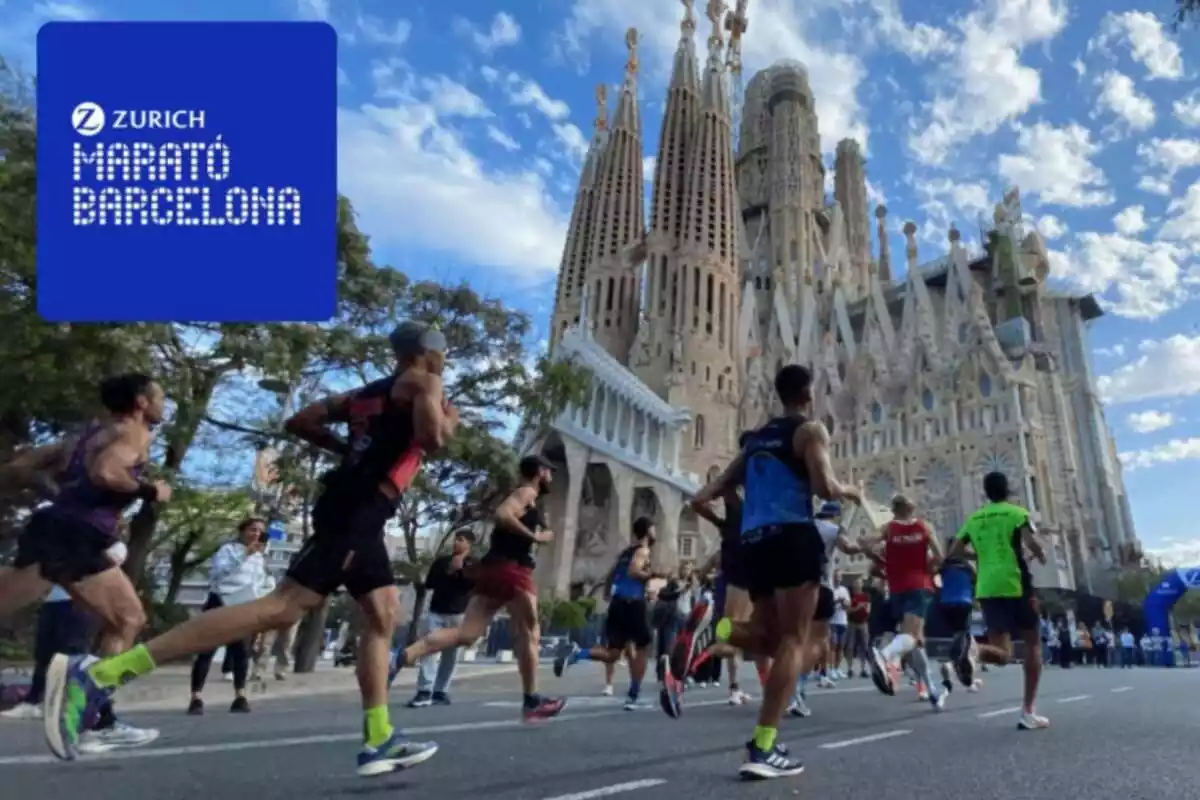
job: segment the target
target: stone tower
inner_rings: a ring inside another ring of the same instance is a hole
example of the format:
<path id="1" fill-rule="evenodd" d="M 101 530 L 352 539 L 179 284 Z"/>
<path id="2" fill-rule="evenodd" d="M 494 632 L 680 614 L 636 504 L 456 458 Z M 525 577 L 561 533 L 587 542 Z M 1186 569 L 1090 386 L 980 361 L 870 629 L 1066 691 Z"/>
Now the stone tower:
<path id="1" fill-rule="evenodd" d="M 554 306 L 549 334 L 551 349 L 569 328 L 579 323 L 593 244 L 597 207 L 596 186 L 600 160 L 608 139 L 606 87 L 602 83 L 596 87 L 597 112 L 593 137 L 582 169 L 559 268 Z"/>
<path id="2" fill-rule="evenodd" d="M 674 58 L 656 161 L 649 230 L 646 241 L 645 272 L 645 308 L 637 343 L 630 354 L 629 366 L 646 385 L 663 397 L 667 394 L 673 336 L 674 296 L 678 286 L 671 282 L 677 273 L 678 247 L 682 237 L 688 170 L 699 108 L 698 66 L 693 39 L 696 25 L 690 2 L 685 2 L 685 16 L 681 24 L 681 36 Z"/>
<path id="3" fill-rule="evenodd" d="M 852 139 L 844 139 L 837 144 L 834 169 L 835 199 L 841 207 L 845 224 L 846 248 L 852 274 L 842 276 L 850 298 L 855 299 L 866 294 L 869 283 L 869 268 L 872 260 L 864 162 L 857 142 Z"/>
<path id="4" fill-rule="evenodd" d="M 637 92 L 637 31 L 631 28 L 627 33 L 628 61 L 603 157 L 600 162 L 595 191 L 596 218 L 593 224 L 593 239 L 590 264 L 587 270 L 588 299 L 587 320 L 596 341 L 618 360 L 624 362 L 628 357 L 638 329 L 640 300 L 640 282 L 637 268 L 625 251 L 645 240 L 642 137 Z"/>
<path id="5" fill-rule="evenodd" d="M 672 333 L 670 371 L 666 398 L 671 405 L 688 407 L 693 413 L 690 441 L 684 440 L 681 461 L 684 470 L 703 476 L 729 463 L 737 447 L 737 403 L 736 336 L 740 289 L 738 232 L 740 211 L 734 175 L 730 101 L 722 56 L 723 46 L 722 25 L 724 6 L 719 0 L 710 0 L 706 12 L 713 29 L 708 39 L 708 55 L 700 90 L 700 104 L 688 160 L 681 237 L 674 269 L 669 277 L 668 319 Z"/>

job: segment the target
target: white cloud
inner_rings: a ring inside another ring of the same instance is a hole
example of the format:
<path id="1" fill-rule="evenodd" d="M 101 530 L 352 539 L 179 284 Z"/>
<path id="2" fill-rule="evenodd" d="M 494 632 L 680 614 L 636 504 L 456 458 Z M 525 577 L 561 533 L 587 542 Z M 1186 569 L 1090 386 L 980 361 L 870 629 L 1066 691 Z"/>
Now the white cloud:
<path id="1" fill-rule="evenodd" d="M 1081 80 L 1086 74 L 1087 70 L 1086 66 L 1082 60 L 1077 57 L 1071 64 L 1077 75 Z"/>
<path id="2" fill-rule="evenodd" d="M 372 16 L 365 15 L 357 17 L 357 29 L 368 43 L 388 47 L 398 47 L 406 43 L 411 33 L 411 23 L 405 19 L 399 19 L 389 23 Z"/>
<path id="3" fill-rule="evenodd" d="M 1108 111 L 1119 117 L 1134 130 L 1143 131 L 1153 126 L 1156 118 L 1156 114 L 1153 102 L 1146 96 L 1138 93 L 1132 79 L 1121 73 L 1110 70 L 1097 80 L 1101 88 L 1098 104 L 1098 109 Z"/>
<path id="4" fill-rule="evenodd" d="M 1116 404 L 1148 400 L 1159 400 L 1200 394 L 1200 337 L 1177 334 L 1163 340 L 1148 340 L 1139 344 L 1139 356 L 1133 361 L 1104 376 L 1097 379 L 1097 388 L 1106 402 Z"/>
<path id="5" fill-rule="evenodd" d="M 1076 124 L 1057 129 L 1043 121 L 1029 126 L 1018 126 L 1018 154 L 1002 154 L 998 161 L 998 172 L 1008 181 L 1021 187 L 1023 193 L 1038 195 L 1043 203 L 1074 207 L 1107 206 L 1115 200 L 1112 192 L 1108 190 L 1105 175 L 1090 159 L 1100 151 L 1100 146 L 1093 143 L 1088 130 Z"/>
<path id="6" fill-rule="evenodd" d="M 1135 236 L 1146 230 L 1147 226 L 1144 214 L 1144 207 L 1140 205 L 1126 207 L 1113 217 L 1114 226 L 1118 232 L 1124 236 Z"/>
<path id="7" fill-rule="evenodd" d="M 956 47 L 953 37 L 946 30 L 923 23 L 908 25 L 902 17 L 897 0 L 872 0 L 871 4 L 877 16 L 875 34 L 886 44 L 915 59 L 920 60 L 954 54 Z"/>
<path id="8" fill-rule="evenodd" d="M 330 20 L 330 0 L 296 0 L 297 12 L 302 18 L 315 20 L 326 21 Z"/>
<path id="9" fill-rule="evenodd" d="M 1152 176 L 1142 176 L 1138 182 L 1138 188 L 1148 193 L 1164 197 L 1168 197 L 1172 194 L 1171 181 L 1167 178 Z"/>
<path id="10" fill-rule="evenodd" d="M 1168 218 L 1159 231 L 1159 237 L 1164 240 L 1190 245 L 1195 253 L 1200 253 L 1200 180 L 1190 186 L 1184 196 L 1173 199 L 1167 207 Z"/>
<path id="11" fill-rule="evenodd" d="M 1035 224 L 1037 229 L 1045 240 L 1050 241 L 1060 238 L 1069 232 L 1069 229 L 1065 222 L 1053 215 L 1043 215 L 1037 219 Z"/>
<path id="12" fill-rule="evenodd" d="M 643 158 L 643 172 L 645 181 L 649 182 L 653 181 L 656 164 L 656 156 L 647 156 Z"/>
<path id="13" fill-rule="evenodd" d="M 82 3 L 57 1 L 53 1 L 36 3 L 34 7 L 34 14 L 45 20 L 78 21 L 86 21 L 95 19 L 97 15 L 93 9 Z"/>
<path id="14" fill-rule="evenodd" d="M 510 152 L 520 151 L 521 147 L 517 141 L 500 129 L 493 125 L 489 125 L 487 129 L 488 138 Z"/>
<path id="15" fill-rule="evenodd" d="M 866 182 L 866 191 L 868 203 L 872 206 L 883 205 L 887 205 L 887 198 L 882 188 L 878 185 L 873 183 L 868 179 Z"/>
<path id="16" fill-rule="evenodd" d="M 498 49 L 517 44 L 521 37 L 521 29 L 514 18 L 508 13 L 501 11 L 495 15 L 488 30 L 484 31 L 477 28 L 469 21 L 460 17 L 455 19 L 453 25 L 457 32 L 471 39 L 478 49 L 485 53 L 490 53 Z"/>
<path id="17" fill-rule="evenodd" d="M 1137 153 L 1144 167 L 1160 172 L 1160 176 L 1147 176 L 1146 185 L 1138 184 L 1149 192 L 1153 190 L 1147 187 L 1166 188 L 1166 192 L 1154 192 L 1169 195 L 1171 182 L 1179 171 L 1200 165 L 1200 140 L 1176 138 L 1162 139 L 1156 138 L 1138 145 Z"/>
<path id="18" fill-rule="evenodd" d="M 503 79 L 503 87 L 511 104 L 520 107 L 532 107 L 552 121 L 565 120 L 570 114 L 570 109 L 567 103 L 550 97 L 536 81 L 522 77 L 514 72 L 510 72 Z M 498 80 L 499 76 L 493 72 L 492 82 Z M 488 79 L 487 72 L 484 79 Z"/>
<path id="19" fill-rule="evenodd" d="M 913 119 L 909 145 L 916 158 L 929 165 L 941 164 L 954 148 L 977 135 L 994 133 L 1002 124 L 1018 118 L 1042 99 L 1039 71 L 1020 63 L 1022 49 L 1034 44 L 1049 42 L 1065 28 L 1068 14 L 1065 0 L 983 0 L 983 7 L 955 22 L 961 36 L 956 56 L 948 61 L 939 76 L 944 87 L 930 104 L 928 119 Z"/>
<path id="20" fill-rule="evenodd" d="M 1200 538 L 1167 537 L 1160 540 L 1159 544 L 1153 547 L 1147 547 L 1145 551 L 1148 555 L 1160 561 L 1167 567 L 1192 567 L 1200 562 Z"/>
<path id="21" fill-rule="evenodd" d="M 1176 118 L 1184 125 L 1190 127 L 1200 127 L 1200 91 L 1194 91 L 1187 96 L 1173 103 L 1173 111 Z"/>
<path id="22" fill-rule="evenodd" d="M 1126 471 L 1130 471 L 1183 461 L 1188 461 L 1200 459 L 1200 438 L 1195 437 L 1184 439 L 1174 439 L 1164 444 L 1144 450 L 1123 452 L 1119 454 L 1120 460 Z"/>
<path id="23" fill-rule="evenodd" d="M 552 129 L 556 138 L 570 157 L 578 163 L 582 162 L 587 153 L 590 143 L 579 128 L 571 123 L 554 123 Z"/>
<path id="24" fill-rule="evenodd" d="M 1180 46 L 1168 37 L 1159 19 L 1149 12 L 1131 11 L 1118 14 L 1110 12 L 1103 20 L 1099 35 L 1089 43 L 1089 50 L 1097 49 L 1110 54 L 1110 45 L 1115 42 L 1128 45 L 1133 59 L 1145 67 L 1151 78 L 1177 80 L 1183 76 L 1183 65 Z"/>
<path id="25" fill-rule="evenodd" d="M 376 101 L 339 112 L 339 188 L 354 200 L 364 230 L 370 230 L 377 248 L 428 248 L 480 267 L 492 268 L 532 280 L 551 275 L 557 267 L 566 227 L 565 212 L 550 198 L 544 177 L 532 169 L 493 170 L 468 148 L 460 124 L 477 125 L 482 106 L 468 90 L 455 90 L 445 78 L 421 78 L 405 71 L 396 61 L 375 65 Z"/>
<path id="26" fill-rule="evenodd" d="M 1163 430 L 1175 424 L 1177 420 L 1173 413 L 1154 410 L 1141 411 L 1129 414 L 1126 421 L 1129 427 L 1136 432 L 1143 434 Z"/>
<path id="27" fill-rule="evenodd" d="M 1061 250 L 1050 252 L 1053 274 L 1079 290 L 1104 295 L 1106 310 L 1133 319 L 1154 319 L 1182 305 L 1188 298 L 1186 264 L 1191 256 L 1186 249 L 1168 242 L 1146 242 L 1116 233 L 1106 234 L 1086 232 L 1075 235 L 1073 243 Z"/>
<path id="28" fill-rule="evenodd" d="M 1125 353 L 1125 347 L 1121 344 L 1117 344 L 1110 347 L 1099 347 L 1094 350 L 1095 354 L 1107 357 L 1123 357 Z"/>

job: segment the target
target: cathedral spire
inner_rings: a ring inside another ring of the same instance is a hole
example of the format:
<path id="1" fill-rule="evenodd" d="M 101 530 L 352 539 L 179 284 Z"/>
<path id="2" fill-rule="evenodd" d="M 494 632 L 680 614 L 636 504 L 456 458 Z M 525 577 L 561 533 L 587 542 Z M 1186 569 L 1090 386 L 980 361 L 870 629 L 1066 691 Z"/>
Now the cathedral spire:
<path id="1" fill-rule="evenodd" d="M 672 243 L 678 240 L 681 230 L 688 155 L 698 108 L 697 88 L 698 84 L 698 67 L 693 38 L 696 26 L 692 0 L 682 0 L 684 15 L 680 25 L 681 37 L 675 55 L 656 158 L 650 225 L 651 232 Z M 656 277 L 653 267 L 649 276 L 652 281 Z"/>

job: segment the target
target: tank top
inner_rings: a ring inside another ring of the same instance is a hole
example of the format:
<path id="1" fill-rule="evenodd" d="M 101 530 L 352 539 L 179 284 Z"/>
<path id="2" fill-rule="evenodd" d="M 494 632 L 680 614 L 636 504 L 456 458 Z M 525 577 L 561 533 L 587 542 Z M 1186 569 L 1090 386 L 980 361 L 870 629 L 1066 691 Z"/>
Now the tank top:
<path id="1" fill-rule="evenodd" d="M 645 596 L 645 584 L 640 580 L 629 575 L 629 568 L 636 552 L 640 549 L 640 545 L 633 545 L 622 551 L 617 560 L 613 573 L 611 588 L 612 599 L 635 600 L 642 600 Z"/>
<path id="2" fill-rule="evenodd" d="M 347 403 L 346 418 L 349 429 L 348 451 L 340 464 L 326 478 L 327 484 L 350 488 L 352 483 L 357 488 L 368 490 L 386 481 L 392 484 L 399 493 L 408 488 L 420 468 L 423 452 L 414 442 L 413 417 L 411 404 L 398 405 L 391 400 L 391 393 L 398 376 L 391 376 L 367 385 L 351 395 Z"/>
<path id="3" fill-rule="evenodd" d="M 887 526 L 885 558 L 889 590 L 893 594 L 922 590 L 932 591 L 934 587 L 928 566 L 928 549 L 930 533 L 926 524 L 921 520 L 901 521 L 892 520 Z"/>
<path id="4" fill-rule="evenodd" d="M 532 539 L 508 530 L 501 526 L 495 526 L 490 537 L 489 549 L 482 560 L 486 563 L 493 563 L 497 561 L 508 561 L 532 569 L 536 566 L 534 553 L 537 543 Z M 541 513 L 533 504 L 527 506 L 519 521 L 535 534 L 545 527 Z"/>
<path id="5" fill-rule="evenodd" d="M 774 419 L 745 437 L 743 455 L 745 467 L 744 482 L 745 495 L 741 531 L 743 540 L 753 540 L 780 527 L 811 522 L 813 518 L 811 490 L 805 464 L 795 454 L 793 444 L 794 432 L 807 421 L 802 417 L 782 417 Z"/>
<path id="6" fill-rule="evenodd" d="M 824 550 L 825 560 L 821 581 L 821 585 L 833 589 L 834 553 L 837 543 L 840 527 L 835 523 L 829 520 L 819 519 L 814 523 L 821 538 Z"/>
<path id="7" fill-rule="evenodd" d="M 945 564 L 941 571 L 941 583 L 940 602 L 945 605 L 970 605 L 973 601 L 973 581 L 971 571 L 958 562 L 950 561 Z"/>
<path id="8" fill-rule="evenodd" d="M 67 466 L 58 477 L 59 492 L 49 509 L 51 514 L 74 519 L 87 523 L 104 536 L 114 540 L 118 538 L 118 525 L 123 512 L 136 501 L 136 497 L 96 485 L 88 474 L 86 461 L 89 445 L 106 426 L 99 423 L 92 423 L 75 444 Z M 140 480 L 145 470 L 145 464 L 140 464 L 130 469 L 132 479 Z"/>

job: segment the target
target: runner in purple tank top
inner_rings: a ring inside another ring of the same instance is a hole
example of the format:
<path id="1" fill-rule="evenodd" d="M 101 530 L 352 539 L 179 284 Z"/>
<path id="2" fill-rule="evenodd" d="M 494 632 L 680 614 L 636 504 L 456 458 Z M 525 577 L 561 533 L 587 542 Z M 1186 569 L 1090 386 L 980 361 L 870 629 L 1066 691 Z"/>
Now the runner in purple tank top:
<path id="1" fill-rule="evenodd" d="M 75 602 L 92 611 L 101 623 L 101 648 L 109 654 L 130 647 L 145 624 L 145 612 L 131 582 L 108 550 L 120 540 L 119 527 L 124 512 L 137 501 L 164 502 L 171 496 L 167 484 L 143 481 L 153 429 L 163 418 L 164 392 L 148 375 L 128 374 L 105 379 L 100 388 L 101 399 L 110 416 L 93 422 L 80 435 L 21 453 L 0 471 L 0 478 L 9 483 L 41 486 L 50 490 L 51 502 L 34 512 L 18 540 L 18 550 L 13 566 L 0 568 L 0 619 L 46 596 L 54 584 L 63 587 Z M 78 736 L 80 752 L 91 753 L 147 744 L 157 738 L 158 731 L 137 729 L 117 721 L 107 699 L 97 703 Z M 47 684 L 62 680 L 63 657 L 57 657 L 47 673 Z M 44 718 L 57 719 L 57 709 L 43 708 Z M 47 707 L 54 694 L 47 692 Z"/>

